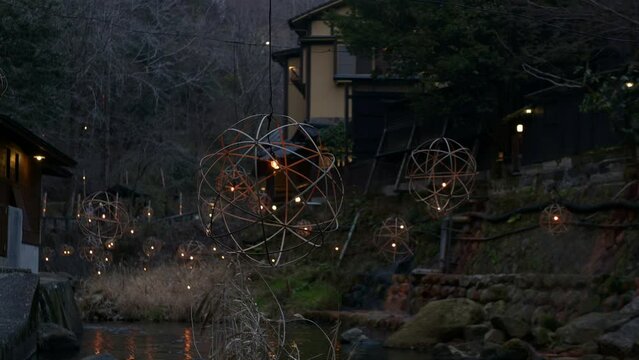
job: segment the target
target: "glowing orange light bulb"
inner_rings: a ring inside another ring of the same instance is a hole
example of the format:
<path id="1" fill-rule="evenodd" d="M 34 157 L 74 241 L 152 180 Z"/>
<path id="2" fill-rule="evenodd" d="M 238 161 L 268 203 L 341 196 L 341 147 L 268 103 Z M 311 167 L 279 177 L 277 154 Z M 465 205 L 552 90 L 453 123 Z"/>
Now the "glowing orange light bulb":
<path id="1" fill-rule="evenodd" d="M 270 166 L 274 169 L 276 170 L 280 169 L 280 166 L 277 160 L 271 160 L 270 162 Z"/>

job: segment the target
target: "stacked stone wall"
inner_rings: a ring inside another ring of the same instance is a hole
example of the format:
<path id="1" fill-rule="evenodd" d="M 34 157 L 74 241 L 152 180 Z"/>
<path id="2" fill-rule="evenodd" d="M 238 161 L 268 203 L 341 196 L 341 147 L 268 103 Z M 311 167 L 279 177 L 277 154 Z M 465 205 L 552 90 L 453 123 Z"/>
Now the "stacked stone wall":
<path id="1" fill-rule="evenodd" d="M 434 300 L 457 298 L 466 298 L 482 304 L 489 315 L 504 314 L 532 322 L 539 321 L 540 314 L 553 314 L 557 321 L 564 322 L 583 314 L 595 311 L 616 311 L 631 301 L 637 291 L 636 279 L 603 276 L 564 275 L 546 274 L 507 274 L 465 275 L 432 273 L 424 275 L 395 275 L 389 294 L 393 294 L 392 289 L 402 289 L 394 294 L 406 292 L 404 306 L 397 306 L 412 314 L 417 312 L 424 304 Z"/>

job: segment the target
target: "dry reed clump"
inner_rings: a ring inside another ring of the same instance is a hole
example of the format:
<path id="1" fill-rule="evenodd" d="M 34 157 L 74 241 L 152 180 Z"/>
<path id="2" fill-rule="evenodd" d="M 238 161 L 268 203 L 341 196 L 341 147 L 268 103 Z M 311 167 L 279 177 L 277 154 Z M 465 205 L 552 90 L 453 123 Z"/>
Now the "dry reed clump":
<path id="1" fill-rule="evenodd" d="M 196 306 L 210 289 L 212 284 L 224 276 L 224 265 L 202 265 L 191 270 L 176 264 L 165 264 L 157 267 L 146 269 L 118 268 L 99 276 L 95 276 L 83 281 L 78 297 L 78 302 L 86 320 L 139 320 L 162 321 L 190 321 L 192 308 Z"/>

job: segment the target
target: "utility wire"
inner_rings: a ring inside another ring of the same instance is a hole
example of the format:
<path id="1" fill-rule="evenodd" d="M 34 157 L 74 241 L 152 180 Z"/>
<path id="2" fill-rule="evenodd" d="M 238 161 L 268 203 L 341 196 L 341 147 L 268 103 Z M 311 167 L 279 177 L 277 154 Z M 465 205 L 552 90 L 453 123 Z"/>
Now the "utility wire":
<path id="1" fill-rule="evenodd" d="M 269 104 L 270 108 L 269 119 L 269 124 L 274 113 L 273 100 L 273 95 L 272 72 L 272 0 L 269 0 L 268 23 L 268 48 L 269 52 L 268 61 L 268 66 L 269 88 Z"/>

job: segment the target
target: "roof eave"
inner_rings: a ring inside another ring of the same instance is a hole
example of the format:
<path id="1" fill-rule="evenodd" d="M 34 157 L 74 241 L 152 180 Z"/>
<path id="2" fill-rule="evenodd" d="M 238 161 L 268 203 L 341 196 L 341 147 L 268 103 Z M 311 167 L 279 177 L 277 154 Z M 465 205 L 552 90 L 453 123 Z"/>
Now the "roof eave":
<path id="1" fill-rule="evenodd" d="M 343 3 L 343 0 L 331 0 L 331 1 L 321 4 L 309 10 L 289 19 L 288 22 L 290 28 L 296 31 L 296 27 L 302 23 L 309 20 L 313 19 L 319 14 L 334 7 Z"/>

